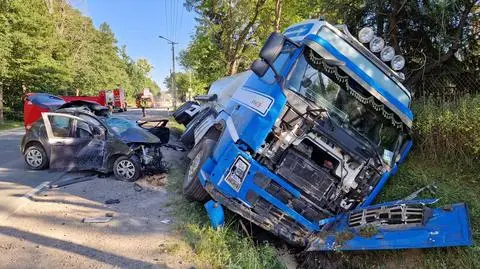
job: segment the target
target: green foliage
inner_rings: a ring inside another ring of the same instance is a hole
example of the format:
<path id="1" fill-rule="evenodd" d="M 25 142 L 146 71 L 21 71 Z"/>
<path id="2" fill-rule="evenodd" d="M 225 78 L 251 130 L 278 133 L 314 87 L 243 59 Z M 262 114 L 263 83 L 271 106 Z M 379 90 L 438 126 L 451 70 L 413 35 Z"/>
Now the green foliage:
<path id="1" fill-rule="evenodd" d="M 450 104 L 446 103 L 440 106 L 430 100 L 419 102 L 414 106 L 416 118 L 414 132 L 417 146 L 425 158 L 432 160 L 466 164 L 470 164 L 480 156 L 480 95 L 474 96 L 465 96 L 460 102 Z"/>
<path id="2" fill-rule="evenodd" d="M 183 101 L 190 99 L 197 95 L 202 94 L 206 94 L 207 90 L 206 89 L 208 85 L 202 80 L 195 77 L 193 72 L 183 73 L 184 72 L 175 73 L 175 83 L 177 99 Z M 172 93 L 172 84 L 171 86 L 172 79 L 172 75 L 166 77 L 164 83 L 169 90 L 170 93 Z M 191 89 L 191 91 L 188 90 Z"/>
<path id="3" fill-rule="evenodd" d="M 3 87 L 4 104 L 9 108 L 20 109 L 22 102 L 22 97 L 25 92 L 39 91 L 62 95 L 90 95 L 97 94 L 99 89 L 112 89 L 119 86 L 125 89 L 128 97 L 132 97 L 137 92 L 149 87 L 155 93 L 159 91 L 159 87 L 150 77 L 151 65 L 144 59 L 139 59 L 136 63 L 127 55 L 125 47 L 119 49 L 113 32 L 106 23 L 101 24 L 99 30 L 95 28 L 90 18 L 84 16 L 77 10 L 70 6 L 66 0 L 45 1 L 41 0 L 0 0 L 0 83 Z"/>

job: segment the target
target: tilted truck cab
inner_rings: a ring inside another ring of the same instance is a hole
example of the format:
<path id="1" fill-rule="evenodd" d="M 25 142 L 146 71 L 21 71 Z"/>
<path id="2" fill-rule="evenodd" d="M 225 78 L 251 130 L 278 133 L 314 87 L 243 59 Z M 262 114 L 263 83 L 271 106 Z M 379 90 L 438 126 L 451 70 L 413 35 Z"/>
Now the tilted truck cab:
<path id="1" fill-rule="evenodd" d="M 383 40 L 374 37 L 371 29 L 363 30 L 360 38 L 363 43 L 371 42 L 371 51 L 351 35 L 345 27 L 333 26 L 324 21 L 311 20 L 289 27 L 283 34 L 275 33 L 271 35 L 260 52 L 261 59 L 252 64 L 252 73 L 235 91 L 232 97 L 214 120 L 200 124 L 204 130 L 189 155 L 192 160 L 184 181 L 184 193 L 190 199 L 205 200 L 209 197 L 216 201 L 214 207 L 223 206 L 292 244 L 305 247 L 309 250 L 362 250 L 467 246 L 472 244 L 472 240 L 467 207 L 461 203 L 439 208 L 431 207 L 437 200 L 401 200 L 375 205 L 370 205 L 390 177 L 395 174 L 412 146 L 410 134 L 413 118 L 410 92 L 402 85 L 403 75 L 396 71 L 403 67 L 402 58 L 384 48 Z"/>

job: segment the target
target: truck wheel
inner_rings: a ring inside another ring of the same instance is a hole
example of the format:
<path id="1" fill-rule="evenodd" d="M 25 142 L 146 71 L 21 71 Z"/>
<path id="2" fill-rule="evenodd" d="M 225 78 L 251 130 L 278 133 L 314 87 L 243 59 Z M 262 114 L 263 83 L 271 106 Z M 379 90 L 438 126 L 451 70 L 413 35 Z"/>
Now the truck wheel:
<path id="1" fill-rule="evenodd" d="M 204 201 L 208 199 L 209 195 L 205 190 L 202 185 L 198 177 L 200 169 L 207 159 L 211 154 L 213 150 L 213 146 L 206 143 L 202 143 L 201 148 L 194 157 L 191 161 L 184 178 L 183 187 L 183 191 L 185 196 L 188 200 L 195 201 Z"/>
<path id="2" fill-rule="evenodd" d="M 30 146 L 25 150 L 24 157 L 25 162 L 28 168 L 34 170 L 41 170 L 45 169 L 48 165 L 49 161 L 47 156 L 44 150 L 41 146 L 35 145 L 31 145 L 33 146 Z"/>
<path id="3" fill-rule="evenodd" d="M 135 156 L 128 157 L 126 156 L 122 156 L 118 158 L 117 158 L 113 166 L 113 171 L 116 178 L 117 179 L 123 181 L 127 181 L 132 182 L 137 180 L 140 176 L 141 172 L 141 168 L 139 159 Z"/>

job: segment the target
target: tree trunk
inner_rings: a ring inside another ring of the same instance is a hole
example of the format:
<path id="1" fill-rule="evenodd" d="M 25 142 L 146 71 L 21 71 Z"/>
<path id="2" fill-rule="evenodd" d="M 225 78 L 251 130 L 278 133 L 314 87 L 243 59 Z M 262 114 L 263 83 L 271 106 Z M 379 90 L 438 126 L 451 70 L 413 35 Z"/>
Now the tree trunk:
<path id="1" fill-rule="evenodd" d="M 276 0 L 275 11 L 275 26 L 274 24 L 275 30 L 276 32 L 280 32 L 280 23 L 282 8 L 282 4 L 283 0 Z"/>
<path id="2" fill-rule="evenodd" d="M 76 88 L 76 96 L 80 96 L 80 89 L 78 88 Z"/>
<path id="3" fill-rule="evenodd" d="M 4 122 L 4 112 L 3 95 L 3 84 L 0 80 L 0 124 L 3 124 Z"/>
<path id="4" fill-rule="evenodd" d="M 229 69 L 229 75 L 233 75 L 237 73 L 239 64 L 239 59 L 236 58 L 231 61 L 230 60 Z"/>

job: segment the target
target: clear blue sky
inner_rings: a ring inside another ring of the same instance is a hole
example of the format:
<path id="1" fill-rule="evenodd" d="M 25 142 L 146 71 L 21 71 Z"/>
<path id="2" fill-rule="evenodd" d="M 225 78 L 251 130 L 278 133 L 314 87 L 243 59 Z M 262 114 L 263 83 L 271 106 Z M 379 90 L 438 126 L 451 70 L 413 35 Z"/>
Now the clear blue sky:
<path id="1" fill-rule="evenodd" d="M 70 2 L 87 16 L 92 18 L 94 23 L 97 28 L 101 23 L 105 22 L 110 25 L 118 41 L 119 46 L 126 45 L 128 54 L 134 59 L 145 58 L 153 65 L 152 77 L 159 85 L 165 91 L 164 79 L 169 73 L 172 66 L 171 55 L 171 46 L 164 40 L 157 37 L 161 35 L 173 41 L 180 42 L 175 47 L 175 54 L 178 56 L 179 51 L 187 46 L 191 36 L 194 32 L 195 21 L 193 12 L 188 12 L 183 6 L 183 0 L 74 0 Z M 176 65 L 176 70 L 181 70 L 177 60 Z"/>

